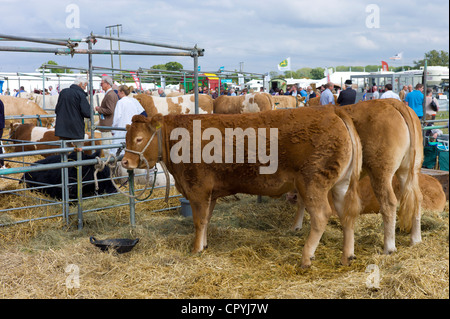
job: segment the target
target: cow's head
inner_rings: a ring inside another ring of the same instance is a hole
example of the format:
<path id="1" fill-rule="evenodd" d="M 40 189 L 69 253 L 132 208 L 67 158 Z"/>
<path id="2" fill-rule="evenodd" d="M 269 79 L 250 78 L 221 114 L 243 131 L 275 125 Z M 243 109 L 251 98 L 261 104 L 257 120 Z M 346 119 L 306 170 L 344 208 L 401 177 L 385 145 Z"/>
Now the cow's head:
<path id="1" fill-rule="evenodd" d="M 127 169 L 144 168 L 153 168 L 158 160 L 158 142 L 157 131 L 160 127 L 162 122 L 162 114 L 157 114 L 152 117 L 146 117 L 142 115 L 135 115 L 132 119 L 132 124 L 126 126 L 127 131 L 126 136 L 126 145 L 125 154 L 122 160 L 122 166 Z M 148 167 L 144 161 L 140 159 L 142 155 L 148 162 Z"/>

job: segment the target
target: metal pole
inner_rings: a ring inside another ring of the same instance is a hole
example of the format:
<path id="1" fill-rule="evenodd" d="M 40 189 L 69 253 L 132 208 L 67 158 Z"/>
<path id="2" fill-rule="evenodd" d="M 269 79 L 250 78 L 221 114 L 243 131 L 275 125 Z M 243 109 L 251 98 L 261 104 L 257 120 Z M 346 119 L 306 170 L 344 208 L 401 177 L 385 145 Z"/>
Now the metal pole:
<path id="1" fill-rule="evenodd" d="M 193 50 L 192 53 L 194 60 L 194 88 L 195 106 L 195 114 L 199 114 L 198 99 L 199 99 L 198 94 L 198 52 L 197 50 Z"/>
<path id="2" fill-rule="evenodd" d="M 181 52 L 159 51 L 143 51 L 125 50 L 127 51 L 119 50 L 108 50 L 94 49 L 90 50 L 84 49 L 76 49 L 72 50 L 68 49 L 41 48 L 33 47 L 4 47 L 0 47 L 0 51 L 35 53 L 54 53 L 58 55 L 87 54 L 102 54 L 100 55 L 112 54 L 119 55 L 117 54 L 128 55 L 142 55 L 169 56 L 192 56 L 192 54 L 188 52 Z"/>
<path id="3" fill-rule="evenodd" d="M 69 220 L 69 198 L 68 185 L 69 181 L 68 174 L 68 167 L 64 167 L 66 168 L 62 168 L 62 201 L 63 217 L 65 220 L 67 225 L 69 225 L 70 221 Z M 61 153 L 63 163 L 67 163 L 68 161 L 68 153 Z M 66 142 L 65 140 L 61 140 L 61 147 L 64 148 L 66 147 Z"/>
<path id="4" fill-rule="evenodd" d="M 6 35 L 0 34 L 0 38 L 3 38 L 7 40 L 13 40 L 31 42 L 48 44 L 66 46 L 72 47 L 76 47 L 79 43 L 72 43 L 72 40 L 69 39 L 65 41 L 61 40 L 41 39 L 26 37 L 17 36 L 11 35 Z"/>
<path id="5" fill-rule="evenodd" d="M 119 53 L 119 66 L 121 70 L 122 67 L 121 60 L 121 56 Z M 118 24 L 117 27 L 117 36 L 118 38 L 120 37 L 119 34 L 119 26 L 121 26 L 121 24 Z M 119 52 L 120 50 L 120 42 L 118 39 L 118 46 Z"/>
<path id="6" fill-rule="evenodd" d="M 42 70 L 43 84 L 43 107 L 41 108 L 45 109 L 45 69 L 43 66 Z"/>
<path id="7" fill-rule="evenodd" d="M 423 143 L 425 146 L 426 142 L 426 131 L 423 129 L 426 124 L 425 125 L 426 115 L 426 100 L 427 80 L 427 60 L 425 56 L 424 62 L 423 79 L 424 91 L 423 93 L 424 97 L 422 103 L 423 111 L 423 115 L 421 121 L 422 125 Z"/>
<path id="8" fill-rule="evenodd" d="M 92 71 L 93 73 L 92 66 L 92 56 L 90 53 L 88 56 L 88 65 L 89 71 L 88 69 L 89 75 L 89 102 L 91 107 L 90 108 L 91 113 L 90 116 L 90 125 L 91 139 L 95 138 L 95 129 L 94 114 L 93 93 L 93 76 Z M 88 47 L 90 51 L 92 48 L 92 39 L 93 38 L 89 37 L 88 42 Z M 95 141 L 91 141 L 93 147 L 95 145 Z"/>
<path id="9" fill-rule="evenodd" d="M 135 199 L 134 197 L 130 197 L 129 201 L 130 205 L 130 223 L 133 228 L 135 225 Z M 134 171 L 132 170 L 128 170 L 128 176 L 129 194 L 132 196 L 134 196 Z"/>
<path id="10" fill-rule="evenodd" d="M 82 185 L 82 166 L 79 165 L 76 167 L 77 171 L 77 193 L 78 201 L 77 205 L 78 211 L 78 228 L 80 231 L 83 227 L 83 217 L 82 204 L 83 200 Z M 77 161 L 81 161 L 82 159 L 82 150 L 77 148 Z"/>
<path id="11" fill-rule="evenodd" d="M 199 48 L 198 49 L 196 45 L 194 48 L 190 47 L 172 45 L 156 43 L 153 42 L 139 41 L 133 39 L 125 38 L 119 38 L 121 39 L 116 38 L 99 35 L 93 34 L 92 36 L 95 38 L 108 40 L 112 40 L 126 42 L 130 43 L 146 45 L 153 46 L 168 48 L 182 50 L 188 51 L 192 51 L 193 49 L 198 51 L 199 55 L 203 56 L 204 49 Z"/>

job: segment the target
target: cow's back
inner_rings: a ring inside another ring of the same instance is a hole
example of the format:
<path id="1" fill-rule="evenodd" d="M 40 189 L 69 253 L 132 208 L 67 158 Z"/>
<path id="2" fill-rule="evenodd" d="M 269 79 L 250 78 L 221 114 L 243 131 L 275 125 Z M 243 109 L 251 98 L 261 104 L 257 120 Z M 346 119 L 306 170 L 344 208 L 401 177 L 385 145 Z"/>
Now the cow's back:
<path id="1" fill-rule="evenodd" d="M 227 129 L 240 129 L 244 131 L 253 129 L 258 136 L 258 129 L 263 129 L 266 134 L 266 154 L 277 152 L 278 167 L 275 173 L 276 178 L 271 174 L 260 174 L 260 167 L 267 166 L 260 163 L 248 163 L 248 144 L 245 148 L 244 157 L 244 163 L 225 163 L 225 142 L 222 143 L 222 163 L 215 163 L 194 165 L 187 163 L 169 164 L 174 171 L 174 176 L 177 182 L 177 186 L 183 188 L 183 184 L 190 188 L 194 187 L 196 183 L 206 183 L 210 180 L 219 181 L 226 181 L 226 185 L 222 185 L 222 191 L 228 195 L 237 192 L 245 192 L 251 194 L 275 194 L 280 196 L 294 187 L 294 175 L 300 172 L 305 182 L 312 179 L 323 179 L 324 188 L 332 180 L 336 180 L 337 176 L 342 169 L 342 161 L 348 158 L 351 147 L 351 141 L 346 128 L 341 119 L 335 114 L 333 109 L 312 109 L 301 108 L 290 110 L 279 110 L 237 115 L 226 114 L 222 115 L 215 115 L 165 116 L 163 126 L 167 136 L 175 129 L 185 129 L 193 135 L 193 120 L 200 120 L 202 129 L 209 128 L 215 128 L 219 130 L 224 141 Z M 273 133 L 268 128 L 277 129 L 277 150 L 270 148 L 269 138 Z M 211 141 L 202 139 L 200 153 Z M 169 139 L 167 147 L 171 149 L 178 141 Z M 235 153 L 237 143 L 235 139 L 232 148 Z M 193 157 L 194 147 L 191 145 L 191 162 Z M 199 181 L 193 177 L 201 177 L 205 180 Z M 277 186 L 272 183 L 276 180 Z M 279 190 L 277 185 L 282 185 Z"/>
<path id="2" fill-rule="evenodd" d="M 32 115 L 46 115 L 49 114 L 45 111 L 38 105 L 34 102 L 28 99 L 10 96 L 6 96 L 0 95 L 0 98 L 4 104 L 5 112 L 5 116 L 9 116 Z M 36 123 L 36 119 L 25 119 L 23 123 Z M 50 121 L 46 118 L 42 120 L 45 125 Z"/>

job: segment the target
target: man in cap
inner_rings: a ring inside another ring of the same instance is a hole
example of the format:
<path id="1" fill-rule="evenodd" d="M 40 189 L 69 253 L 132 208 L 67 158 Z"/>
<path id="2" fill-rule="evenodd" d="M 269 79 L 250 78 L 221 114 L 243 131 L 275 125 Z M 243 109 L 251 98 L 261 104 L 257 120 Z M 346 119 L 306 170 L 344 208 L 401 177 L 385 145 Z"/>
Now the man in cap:
<path id="1" fill-rule="evenodd" d="M 55 110 L 56 117 L 55 128 L 55 136 L 59 137 L 63 140 L 79 140 L 84 139 L 85 133 L 85 125 L 84 118 L 90 118 L 91 114 L 91 107 L 87 100 L 87 93 L 85 92 L 87 85 L 87 77 L 79 76 L 69 88 L 64 89 L 60 92 Z M 83 143 L 82 141 L 75 143 L 80 148 Z"/>
<path id="2" fill-rule="evenodd" d="M 344 105 L 355 104 L 356 100 L 356 92 L 352 87 L 352 82 L 351 80 L 347 80 L 346 79 L 345 84 L 346 89 L 341 91 L 337 100 L 337 103 L 342 106 Z"/>

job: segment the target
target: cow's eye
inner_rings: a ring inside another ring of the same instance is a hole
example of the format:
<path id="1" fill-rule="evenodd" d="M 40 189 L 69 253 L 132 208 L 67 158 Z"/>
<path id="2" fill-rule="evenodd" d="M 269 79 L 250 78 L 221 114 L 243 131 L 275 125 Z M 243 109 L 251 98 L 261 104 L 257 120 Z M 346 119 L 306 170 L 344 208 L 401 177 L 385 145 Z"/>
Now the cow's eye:
<path id="1" fill-rule="evenodd" d="M 141 143 L 143 140 L 143 138 L 141 137 L 137 137 L 136 139 L 136 143 Z"/>

